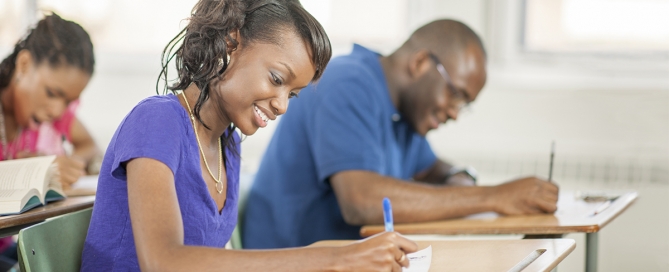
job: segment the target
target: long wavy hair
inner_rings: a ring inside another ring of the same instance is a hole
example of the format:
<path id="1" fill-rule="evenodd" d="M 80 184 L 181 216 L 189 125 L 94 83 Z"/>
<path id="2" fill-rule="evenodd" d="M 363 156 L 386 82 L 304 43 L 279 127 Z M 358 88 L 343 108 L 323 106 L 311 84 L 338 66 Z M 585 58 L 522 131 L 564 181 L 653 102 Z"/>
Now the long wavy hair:
<path id="1" fill-rule="evenodd" d="M 318 80 L 331 57 L 331 47 L 329 39 L 320 23 L 295 0 L 200 0 L 195 6 L 187 26 L 166 45 L 161 57 L 162 68 L 156 84 L 156 92 L 160 94 L 159 88 L 163 80 L 163 94 L 186 89 L 193 82 L 201 91 L 193 110 L 194 116 L 208 129 L 210 128 L 200 119 L 200 111 L 203 104 L 209 98 L 211 84 L 226 72 L 228 65 L 227 53 L 236 49 L 240 43 L 229 34 L 238 30 L 244 44 L 256 42 L 279 44 L 282 34 L 286 30 L 292 30 L 308 44 L 311 50 L 312 62 L 317 69 L 312 81 Z M 170 87 L 168 83 L 168 66 L 171 61 L 175 62 L 178 77 Z M 226 148 L 232 148 L 235 144 L 232 140 L 233 132 L 235 128 L 233 123 L 223 138 Z"/>

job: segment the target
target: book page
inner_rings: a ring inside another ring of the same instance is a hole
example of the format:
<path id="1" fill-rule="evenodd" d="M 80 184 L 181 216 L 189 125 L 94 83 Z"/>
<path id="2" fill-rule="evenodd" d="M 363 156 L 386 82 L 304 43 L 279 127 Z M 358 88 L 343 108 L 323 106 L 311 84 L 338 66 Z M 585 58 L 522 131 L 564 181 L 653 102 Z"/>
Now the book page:
<path id="1" fill-rule="evenodd" d="M 33 158 L 4 161 L 0 162 L 0 190 L 24 190 L 34 188 L 39 190 L 40 196 L 44 194 L 45 179 L 47 171 L 54 160 L 56 156 L 46 156 L 44 157 L 37 157 Z"/>
<path id="2" fill-rule="evenodd" d="M 80 178 L 77 182 L 73 183 L 70 189 L 64 192 L 69 196 L 84 196 L 95 195 L 97 188 L 98 179 L 98 175 L 91 175 L 89 176 L 84 176 Z"/>
<path id="3" fill-rule="evenodd" d="M 54 162 L 48 167 L 47 174 L 46 183 L 44 186 L 44 191 L 47 191 L 44 194 L 44 202 L 56 201 L 62 199 L 66 197 L 66 195 L 63 189 L 62 183 L 60 181 L 60 174 L 58 170 L 58 165 Z"/>
<path id="4" fill-rule="evenodd" d="M 0 190 L 0 202 L 5 201 L 17 201 L 22 199 L 29 191 L 29 189 L 25 189 L 21 190 Z"/>
<path id="5" fill-rule="evenodd" d="M 42 203 L 40 198 L 39 198 L 37 189 L 27 189 L 23 190 L 0 190 L 0 215 L 18 214 L 30 208 L 38 206 Z"/>
<path id="6" fill-rule="evenodd" d="M 429 246 L 422 250 L 409 254 L 407 254 L 407 258 L 409 259 L 410 263 L 409 267 L 401 269 L 404 272 L 428 272 L 431 266 L 432 250 L 431 246 Z"/>

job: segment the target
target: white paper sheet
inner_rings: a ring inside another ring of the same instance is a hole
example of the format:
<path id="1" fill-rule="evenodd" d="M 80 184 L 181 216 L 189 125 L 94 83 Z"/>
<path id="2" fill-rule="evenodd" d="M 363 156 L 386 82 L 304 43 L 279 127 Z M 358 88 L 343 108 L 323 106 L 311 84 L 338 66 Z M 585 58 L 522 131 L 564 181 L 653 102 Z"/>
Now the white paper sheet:
<path id="1" fill-rule="evenodd" d="M 407 254 L 408 259 L 409 257 L 410 264 L 409 268 L 403 268 L 403 272 L 428 272 L 431 264 L 432 254 L 432 250 L 431 246 L 424 249 L 411 254 Z"/>
<path id="2" fill-rule="evenodd" d="M 96 191 L 97 187 L 98 179 L 98 175 L 92 175 L 88 176 L 84 176 L 78 179 L 78 181 L 72 184 L 71 189 L 84 189 L 89 190 Z"/>

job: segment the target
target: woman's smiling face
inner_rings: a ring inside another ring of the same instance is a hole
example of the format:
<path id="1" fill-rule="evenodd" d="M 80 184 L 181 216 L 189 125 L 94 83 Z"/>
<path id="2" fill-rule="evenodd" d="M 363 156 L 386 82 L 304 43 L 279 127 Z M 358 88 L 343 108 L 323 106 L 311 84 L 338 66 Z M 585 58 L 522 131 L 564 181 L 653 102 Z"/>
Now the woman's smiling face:
<path id="1" fill-rule="evenodd" d="M 249 43 L 232 52 L 229 65 L 219 81 L 213 84 L 210 98 L 217 109 L 220 120 L 232 122 L 244 135 L 252 135 L 260 128 L 265 127 L 269 121 L 286 112 L 289 99 L 297 96 L 301 89 L 307 86 L 314 76 L 316 71 L 311 59 L 311 50 L 306 42 L 291 31 L 285 30 L 284 34 L 278 35 L 281 39 L 278 44 L 266 43 Z"/>

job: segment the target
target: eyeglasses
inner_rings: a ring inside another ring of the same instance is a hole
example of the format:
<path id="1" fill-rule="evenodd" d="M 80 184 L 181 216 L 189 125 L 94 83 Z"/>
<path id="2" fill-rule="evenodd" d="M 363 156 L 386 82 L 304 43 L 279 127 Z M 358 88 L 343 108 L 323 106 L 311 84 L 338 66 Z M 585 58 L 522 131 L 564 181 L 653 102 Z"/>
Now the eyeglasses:
<path id="1" fill-rule="evenodd" d="M 438 71 L 447 83 L 447 87 L 449 99 L 449 103 L 453 108 L 459 112 L 468 107 L 470 102 L 468 98 L 469 96 L 465 91 L 457 88 L 452 82 L 448 73 L 443 65 L 433 53 L 430 53 L 429 56 L 435 63 Z"/>

